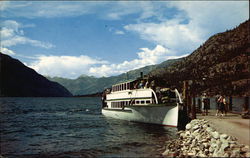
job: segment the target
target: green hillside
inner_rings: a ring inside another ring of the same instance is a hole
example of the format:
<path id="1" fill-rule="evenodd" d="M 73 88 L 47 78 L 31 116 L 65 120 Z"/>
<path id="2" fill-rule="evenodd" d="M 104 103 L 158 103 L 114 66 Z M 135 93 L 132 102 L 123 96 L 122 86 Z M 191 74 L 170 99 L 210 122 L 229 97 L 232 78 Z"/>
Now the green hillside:
<path id="1" fill-rule="evenodd" d="M 49 80 L 57 82 L 61 84 L 65 87 L 74 95 L 78 95 L 91 94 L 99 92 L 101 92 L 106 88 L 110 88 L 113 84 L 124 81 L 138 78 L 140 76 L 140 72 L 143 72 L 144 75 L 147 74 L 153 70 L 157 68 L 163 68 L 168 66 L 177 61 L 181 60 L 182 59 L 171 59 L 173 60 L 168 60 L 161 63 L 162 64 L 148 66 L 134 70 L 132 70 L 126 73 L 121 74 L 117 76 L 105 77 L 98 78 L 91 76 L 82 75 L 76 79 L 69 79 L 57 77 L 50 78 L 52 77 L 47 77 Z"/>

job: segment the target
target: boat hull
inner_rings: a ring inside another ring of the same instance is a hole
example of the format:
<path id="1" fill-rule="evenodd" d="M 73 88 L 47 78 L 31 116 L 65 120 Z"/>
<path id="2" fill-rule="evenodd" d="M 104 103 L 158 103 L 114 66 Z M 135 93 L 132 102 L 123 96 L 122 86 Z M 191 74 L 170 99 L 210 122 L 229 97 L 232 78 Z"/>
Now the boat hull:
<path id="1" fill-rule="evenodd" d="M 178 106 L 129 106 L 131 107 L 126 107 L 123 109 L 111 109 L 107 108 L 102 109 L 102 114 L 107 117 L 110 117 L 129 121 L 147 123 L 156 124 L 174 127 L 177 127 L 178 121 Z"/>

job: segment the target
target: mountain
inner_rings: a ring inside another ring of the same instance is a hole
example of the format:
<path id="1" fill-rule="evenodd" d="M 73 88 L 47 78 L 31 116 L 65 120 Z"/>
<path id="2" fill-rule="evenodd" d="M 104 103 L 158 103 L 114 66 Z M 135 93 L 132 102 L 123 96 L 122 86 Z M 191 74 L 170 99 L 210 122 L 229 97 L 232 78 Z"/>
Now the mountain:
<path id="1" fill-rule="evenodd" d="M 55 82 L 52 82 L 47 79 L 33 70 L 34 69 L 29 68 L 19 61 L 7 55 L 0 53 L 0 96 L 3 97 L 58 97 L 65 97 L 72 96 L 72 94 L 66 89 L 61 85 Z"/>
<path id="2" fill-rule="evenodd" d="M 249 88 L 250 75 L 249 71 L 250 71 L 249 59 L 250 49 L 250 40 L 249 27 L 250 23 L 249 20 L 239 25 L 237 28 L 221 33 L 219 33 L 211 37 L 203 44 L 191 54 L 180 61 L 174 63 L 166 68 L 159 68 L 154 70 L 149 74 L 156 79 L 161 86 L 172 85 L 176 85 L 180 90 L 183 85 L 183 81 L 188 80 L 193 80 L 193 90 L 195 94 L 199 94 L 203 92 L 206 92 L 211 95 L 218 93 L 226 95 L 239 96 L 250 96 L 250 86 Z"/>
<path id="3" fill-rule="evenodd" d="M 51 78 L 52 77 L 47 77 L 49 80 L 57 82 L 61 84 L 69 90 L 72 94 L 76 95 L 80 95 L 93 94 L 98 92 L 102 92 L 105 88 L 110 88 L 113 84 L 128 80 L 132 80 L 137 78 L 140 77 L 140 72 L 143 72 L 143 74 L 147 74 L 151 71 L 157 68 L 163 68 L 168 66 L 177 61 L 182 60 L 180 59 L 172 59 L 170 60 L 164 61 L 163 63 L 156 65 L 145 66 L 145 67 L 134 70 L 129 71 L 126 73 L 121 74 L 117 76 L 105 77 L 98 78 L 91 76 L 82 75 L 76 79 L 68 79 L 59 77 L 55 77 Z"/>
<path id="4" fill-rule="evenodd" d="M 147 74 L 154 78 L 158 85 L 163 87 L 170 86 L 174 86 L 181 90 L 183 86 L 183 81 L 191 80 L 193 81 L 192 90 L 196 95 L 206 92 L 210 95 L 214 95 L 218 93 L 227 95 L 238 96 L 249 96 L 250 94 L 249 82 L 250 78 L 249 54 L 250 50 L 249 47 L 250 41 L 249 32 L 249 20 L 240 25 L 236 28 L 222 33 L 219 33 L 211 37 L 203 44 L 188 56 L 183 58 L 168 60 L 157 65 L 153 65 L 130 71 L 117 76 L 97 78 L 92 76 L 81 76 L 75 80 L 56 77 L 52 78 L 48 77 L 48 79 L 59 83 L 66 87 L 69 91 L 75 95 L 93 94 L 102 91 L 106 88 L 111 87 L 111 85 L 120 82 L 131 79 L 135 79 L 140 76 L 140 72 Z"/>

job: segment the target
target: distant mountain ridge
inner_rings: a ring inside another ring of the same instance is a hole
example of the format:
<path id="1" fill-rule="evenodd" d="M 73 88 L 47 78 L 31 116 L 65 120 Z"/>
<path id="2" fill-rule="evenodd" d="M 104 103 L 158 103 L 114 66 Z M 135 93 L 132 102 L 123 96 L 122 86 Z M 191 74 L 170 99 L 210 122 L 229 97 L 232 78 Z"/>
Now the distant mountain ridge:
<path id="1" fill-rule="evenodd" d="M 237 27 L 231 30 L 221 33 L 219 33 L 211 37 L 203 44 L 191 54 L 180 61 L 176 62 L 170 66 L 166 68 L 162 68 L 153 70 L 150 74 L 156 78 L 160 82 L 162 86 L 170 85 L 174 85 L 181 88 L 184 80 L 192 80 L 195 88 L 193 89 L 196 94 L 199 94 L 203 92 L 206 92 L 211 95 L 214 95 L 218 93 L 230 96 L 250 96 L 250 88 L 249 84 L 250 78 L 250 66 L 249 61 L 250 47 L 250 21 L 248 20 Z"/>
<path id="2" fill-rule="evenodd" d="M 103 91 L 103 89 L 110 87 L 113 84 L 130 79 L 136 79 L 141 73 L 148 74 L 156 80 L 160 86 L 166 87 L 167 86 L 174 86 L 181 90 L 183 86 L 183 81 L 188 80 L 193 80 L 193 90 L 196 95 L 203 93 L 201 92 L 206 92 L 210 95 L 214 95 L 218 93 L 227 95 L 240 96 L 250 96 L 250 90 L 249 86 L 250 78 L 250 71 L 249 61 L 250 47 L 249 49 L 250 42 L 249 19 L 234 29 L 212 36 L 203 44 L 187 57 L 176 59 L 168 60 L 157 65 L 148 66 L 116 76 L 98 78 L 87 76 L 82 76 L 74 80 L 56 77 L 46 77 L 50 80 L 55 81 L 65 86 L 72 94 L 77 95 L 92 94 Z"/>
<path id="3" fill-rule="evenodd" d="M 128 80 L 132 80 L 137 78 L 140 76 L 140 72 L 143 72 L 144 76 L 150 72 L 155 69 L 160 68 L 166 67 L 177 61 L 181 60 L 183 59 L 171 59 L 166 61 L 165 61 L 160 64 L 147 66 L 134 70 L 129 71 L 126 73 L 121 74 L 117 76 L 105 77 L 98 78 L 91 76 L 82 75 L 76 79 L 69 79 L 58 77 L 47 77 L 49 80 L 57 82 L 61 84 L 65 87 L 74 95 L 80 95 L 93 94 L 98 92 L 102 92 L 105 88 L 109 88 L 110 87 L 114 84 L 120 82 Z"/>
<path id="4" fill-rule="evenodd" d="M 72 96 L 72 94 L 65 88 L 61 85 L 55 82 L 50 81 L 32 69 L 26 66 L 18 60 L 11 57 L 7 55 L 0 53 L 0 97 L 65 97 Z"/>

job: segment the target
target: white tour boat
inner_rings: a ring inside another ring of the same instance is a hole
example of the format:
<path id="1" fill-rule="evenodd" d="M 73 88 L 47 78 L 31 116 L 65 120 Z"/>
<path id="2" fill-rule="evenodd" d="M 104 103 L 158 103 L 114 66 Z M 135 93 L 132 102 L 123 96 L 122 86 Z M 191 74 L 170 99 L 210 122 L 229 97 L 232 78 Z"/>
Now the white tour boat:
<path id="1" fill-rule="evenodd" d="M 142 78 L 136 80 L 120 83 L 112 86 L 112 88 L 105 91 L 103 97 L 103 103 L 102 114 L 105 116 L 114 118 L 119 119 L 131 121 L 155 124 L 177 127 L 178 123 L 179 107 L 182 102 L 180 95 L 177 89 L 163 88 L 155 87 L 154 81 L 149 82 L 149 81 Z"/>

